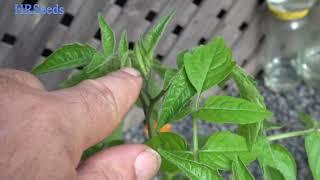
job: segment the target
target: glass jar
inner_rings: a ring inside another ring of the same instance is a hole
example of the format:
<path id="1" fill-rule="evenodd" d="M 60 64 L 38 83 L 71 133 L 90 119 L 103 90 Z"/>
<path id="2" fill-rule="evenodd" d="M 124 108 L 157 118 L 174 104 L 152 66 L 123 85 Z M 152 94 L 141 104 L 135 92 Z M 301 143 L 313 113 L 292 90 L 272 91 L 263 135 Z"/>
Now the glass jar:
<path id="1" fill-rule="evenodd" d="M 268 4 L 269 10 L 265 25 L 266 37 L 267 35 L 266 42 L 265 52 L 266 64 L 264 68 L 265 74 L 264 78 L 266 86 L 276 92 L 285 92 L 293 89 L 299 84 L 300 80 L 295 68 L 299 57 L 299 52 L 304 48 L 306 41 L 306 37 L 308 33 L 308 20 L 305 16 L 309 13 L 309 8 L 314 4 L 314 0 L 302 1 L 306 3 L 301 3 L 301 0 L 267 0 Z"/>
<path id="2" fill-rule="evenodd" d="M 309 35 L 305 48 L 301 51 L 300 56 L 297 63 L 297 70 L 298 74 L 302 77 L 307 84 L 315 88 L 316 88 L 320 89 L 320 20 L 319 22 L 320 14 L 320 8 L 318 5 L 313 11 L 313 13 L 311 13 L 310 20 L 310 28 Z"/>

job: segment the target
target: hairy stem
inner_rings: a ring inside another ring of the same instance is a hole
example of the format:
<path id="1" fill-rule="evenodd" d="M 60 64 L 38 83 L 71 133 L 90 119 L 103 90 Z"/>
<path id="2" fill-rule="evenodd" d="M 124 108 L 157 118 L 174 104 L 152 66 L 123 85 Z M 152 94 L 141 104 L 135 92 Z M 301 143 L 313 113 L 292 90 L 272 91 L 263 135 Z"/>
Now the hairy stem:
<path id="1" fill-rule="evenodd" d="M 156 135 L 156 131 L 154 125 L 154 120 L 151 118 L 153 110 L 155 105 L 165 94 L 167 90 L 167 89 L 163 90 L 155 97 L 153 99 L 148 92 L 144 90 L 141 91 L 140 100 L 142 104 L 145 117 L 147 128 L 148 126 L 148 133 L 149 139 Z M 147 102 L 146 102 L 145 98 L 147 98 Z M 148 102 L 149 102 L 148 106 L 147 103 Z"/>
<path id="2" fill-rule="evenodd" d="M 314 132 L 318 131 L 319 133 L 320 131 L 320 129 L 316 129 L 312 128 L 312 129 L 303 130 L 299 131 L 296 131 L 285 133 L 269 136 L 266 138 L 270 141 L 278 140 L 283 139 L 294 137 L 301 136 Z"/>
<path id="3" fill-rule="evenodd" d="M 198 148 L 199 150 L 198 143 L 198 118 L 196 114 L 194 112 L 193 117 L 193 148 L 194 158 L 197 162 L 198 158 Z M 200 93 L 198 93 L 197 98 L 195 104 L 195 109 L 197 112 L 199 105 Z"/>

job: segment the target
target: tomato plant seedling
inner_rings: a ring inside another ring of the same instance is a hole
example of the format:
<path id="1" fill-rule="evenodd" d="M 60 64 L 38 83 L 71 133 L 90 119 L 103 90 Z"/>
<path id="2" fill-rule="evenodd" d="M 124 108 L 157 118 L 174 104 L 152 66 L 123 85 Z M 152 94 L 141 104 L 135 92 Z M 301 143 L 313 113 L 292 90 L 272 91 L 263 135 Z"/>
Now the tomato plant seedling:
<path id="1" fill-rule="evenodd" d="M 149 32 L 136 42 L 133 50 L 129 50 L 126 31 L 122 33 L 120 41 L 116 44 L 115 35 L 111 28 L 102 16 L 98 14 L 98 19 L 101 30 L 102 40 L 102 52 L 97 50 L 88 45 L 76 43 L 63 46 L 48 57 L 44 62 L 33 69 L 33 74 L 39 74 L 80 67 L 84 67 L 63 82 L 60 87 L 69 87 L 77 84 L 84 80 L 97 78 L 124 67 L 133 67 L 141 72 L 144 81 L 137 105 L 143 109 L 149 138 L 146 144 L 157 150 L 162 157 L 161 171 L 164 179 L 173 179 L 183 176 L 193 179 L 209 180 L 216 179 L 223 179 L 219 172 L 226 171 L 232 172 L 232 178 L 236 180 L 249 180 L 254 178 L 247 166 L 257 159 L 263 172 L 264 179 L 278 179 L 291 180 L 296 179 L 296 164 L 294 158 L 286 148 L 272 141 L 297 136 L 305 136 L 305 144 L 309 163 L 314 179 L 320 179 L 320 134 L 318 121 L 304 114 L 300 115 L 307 125 L 305 130 L 269 136 L 265 136 L 270 123 L 266 120 L 273 115 L 266 107 L 264 100 L 257 89 L 254 79 L 238 66 L 233 59 L 231 51 L 222 38 L 215 38 L 205 45 L 201 45 L 190 50 L 183 51 L 177 55 L 177 68 L 165 67 L 154 56 L 154 51 L 166 28 L 174 16 L 173 12 L 162 18 Z M 167 124 L 184 118 L 189 115 L 193 116 L 193 147 L 189 147 L 184 138 L 174 132 L 160 132 L 161 128 Z M 199 120 L 222 124 L 234 124 L 238 127 L 236 132 L 224 131 L 215 133 L 209 136 L 203 146 L 199 146 L 198 125 Z M 227 81 L 234 81 L 240 93 L 240 97 L 222 96 L 214 96 L 207 98 L 206 102 L 202 105 L 199 100 L 202 93 Z M 85 151 L 83 158 L 86 158 L 106 147 L 121 143 L 121 132 L 117 131 L 110 137 Z M 157 80 L 157 76 L 163 79 L 161 83 Z"/>

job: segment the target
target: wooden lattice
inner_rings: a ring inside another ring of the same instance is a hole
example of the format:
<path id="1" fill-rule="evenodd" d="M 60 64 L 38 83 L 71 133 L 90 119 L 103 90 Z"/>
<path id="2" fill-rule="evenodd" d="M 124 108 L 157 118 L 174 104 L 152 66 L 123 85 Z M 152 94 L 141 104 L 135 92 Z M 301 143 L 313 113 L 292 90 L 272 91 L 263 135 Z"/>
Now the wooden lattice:
<path id="1" fill-rule="evenodd" d="M 149 29 L 153 23 L 157 21 L 160 17 L 174 9 L 176 10 L 176 15 L 165 36 L 157 49 L 157 57 L 162 60 L 165 64 L 175 65 L 175 57 L 178 52 L 183 49 L 190 48 L 198 44 L 205 43 L 216 35 L 223 36 L 227 42 L 233 49 L 235 59 L 250 72 L 255 73 L 260 67 L 257 59 L 263 36 L 259 28 L 260 28 L 263 1 L 251 0 L 89 0 L 66 0 L 60 1 L 38 0 L 38 3 L 48 3 L 52 5 L 57 3 L 65 8 L 65 15 L 32 15 L 14 15 L 14 5 L 16 0 L 7 0 L 1 2 L 0 11 L 0 66 L 25 70 L 30 70 L 34 65 L 42 60 L 58 47 L 65 43 L 77 42 L 88 43 L 95 47 L 100 48 L 100 37 L 98 25 L 96 18 L 98 12 L 101 12 L 112 26 L 115 31 L 118 39 L 122 31 L 126 29 L 129 37 L 130 45 Z M 62 72 L 43 76 L 42 78 L 48 87 L 52 88 L 66 76 L 69 72 Z"/>

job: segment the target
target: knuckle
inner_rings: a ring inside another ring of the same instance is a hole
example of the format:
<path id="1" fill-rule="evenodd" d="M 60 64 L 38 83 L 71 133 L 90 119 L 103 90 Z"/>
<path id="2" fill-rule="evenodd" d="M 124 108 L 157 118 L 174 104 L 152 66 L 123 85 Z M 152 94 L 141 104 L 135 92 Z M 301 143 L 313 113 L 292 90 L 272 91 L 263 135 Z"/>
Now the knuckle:
<path id="1" fill-rule="evenodd" d="M 84 103 L 88 104 L 88 101 L 87 96 L 89 95 L 83 96 L 86 94 L 90 93 L 90 97 L 93 97 L 96 102 L 100 103 L 103 105 L 107 105 L 109 106 L 116 111 L 118 110 L 118 108 L 115 96 L 113 91 L 106 85 L 96 80 L 88 80 L 84 81 L 84 86 L 87 88 L 83 91 L 88 91 L 81 94 L 83 94 L 82 99 L 84 102 Z"/>

